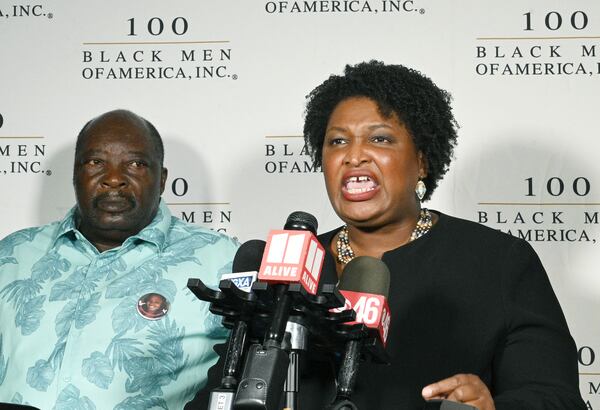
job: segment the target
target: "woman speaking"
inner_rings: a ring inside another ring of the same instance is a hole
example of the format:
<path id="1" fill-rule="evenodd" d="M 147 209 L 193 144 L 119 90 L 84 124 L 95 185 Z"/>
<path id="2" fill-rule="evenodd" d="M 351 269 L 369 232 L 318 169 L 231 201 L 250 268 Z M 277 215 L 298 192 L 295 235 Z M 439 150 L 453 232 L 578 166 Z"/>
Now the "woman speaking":
<path id="1" fill-rule="evenodd" d="M 392 317 L 387 348 L 392 363 L 388 366 L 362 362 L 352 399 L 360 409 L 421 409 L 427 399 L 442 398 L 471 405 L 483 410 L 585 409 L 578 387 L 576 349 L 559 304 L 539 258 L 527 242 L 478 224 L 424 208 L 422 202 L 428 200 L 448 168 L 457 137 L 457 126 L 450 107 L 450 96 L 417 71 L 398 65 L 387 65 L 374 61 L 346 67 L 344 76 L 332 76 L 309 94 L 305 116 L 304 137 L 316 164 L 322 166 L 329 199 L 343 226 L 319 237 L 328 252 L 321 281 L 337 282 L 346 264 L 356 256 L 378 257 L 389 267 L 391 274 L 389 301 Z M 302 408 L 320 408 L 332 397 L 301 393 Z"/>

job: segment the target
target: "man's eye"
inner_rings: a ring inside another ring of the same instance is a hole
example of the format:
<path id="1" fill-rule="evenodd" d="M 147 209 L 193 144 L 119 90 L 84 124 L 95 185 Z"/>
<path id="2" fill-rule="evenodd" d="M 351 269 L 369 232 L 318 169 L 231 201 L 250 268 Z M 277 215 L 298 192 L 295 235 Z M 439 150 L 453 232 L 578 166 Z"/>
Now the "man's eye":
<path id="1" fill-rule="evenodd" d="M 137 168 L 145 167 L 147 166 L 146 162 L 142 161 L 132 161 L 131 164 L 132 167 Z"/>
<path id="2" fill-rule="evenodd" d="M 102 163 L 102 161 L 98 159 L 89 159 L 84 162 L 84 165 L 89 165 L 93 166 L 98 165 Z"/>
<path id="3" fill-rule="evenodd" d="M 378 143 L 384 143 L 391 142 L 391 138 L 387 136 L 380 135 L 376 135 L 371 138 L 372 141 Z"/>

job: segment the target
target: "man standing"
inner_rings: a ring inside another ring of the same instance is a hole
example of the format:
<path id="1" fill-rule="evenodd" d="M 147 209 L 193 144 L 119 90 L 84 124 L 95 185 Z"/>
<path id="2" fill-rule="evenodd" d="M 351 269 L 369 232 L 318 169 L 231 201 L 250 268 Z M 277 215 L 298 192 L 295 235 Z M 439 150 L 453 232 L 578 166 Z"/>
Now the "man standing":
<path id="1" fill-rule="evenodd" d="M 13 233 L 0 242 L 0 402 L 25 403 L 45 409 L 181 409 L 205 382 L 207 370 L 217 360 L 212 345 L 223 341 L 226 335 L 218 318 L 209 313 L 207 303 L 197 300 L 186 287 L 188 277 L 198 277 L 208 284 L 216 284 L 221 273 L 229 271 L 237 243 L 226 236 L 185 223 L 172 216 L 161 198 L 168 172 L 163 166 L 164 151 L 160 135 L 151 123 L 129 111 L 115 110 L 89 121 L 79 134 L 76 147 L 73 179 L 77 203 L 62 221 Z"/>

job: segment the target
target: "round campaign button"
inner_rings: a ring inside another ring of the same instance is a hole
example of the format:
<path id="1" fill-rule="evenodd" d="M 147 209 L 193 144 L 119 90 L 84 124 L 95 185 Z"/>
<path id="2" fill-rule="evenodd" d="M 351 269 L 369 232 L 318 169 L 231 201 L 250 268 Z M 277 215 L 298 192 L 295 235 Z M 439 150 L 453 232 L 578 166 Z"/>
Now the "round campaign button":
<path id="1" fill-rule="evenodd" d="M 137 305 L 137 310 L 140 315 L 146 319 L 151 320 L 157 320 L 161 318 L 167 314 L 170 305 L 166 298 L 162 295 L 157 293 L 147 293 L 139 298 Z"/>

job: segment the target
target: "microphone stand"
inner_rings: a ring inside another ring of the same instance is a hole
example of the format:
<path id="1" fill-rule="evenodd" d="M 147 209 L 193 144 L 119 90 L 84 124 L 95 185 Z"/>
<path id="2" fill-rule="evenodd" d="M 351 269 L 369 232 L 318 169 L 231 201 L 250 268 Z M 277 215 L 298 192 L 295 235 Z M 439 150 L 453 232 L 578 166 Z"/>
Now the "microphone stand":
<path id="1" fill-rule="evenodd" d="M 332 405 L 328 407 L 328 410 L 358 410 L 357 406 L 350 400 L 354 387 L 358 373 L 359 364 L 361 351 L 363 347 L 363 339 L 352 339 L 347 342 L 343 358 L 338 373 L 338 384 L 336 397 Z"/>
<path id="2" fill-rule="evenodd" d="M 301 353 L 307 350 L 308 330 L 301 316 L 293 315 L 289 319 L 286 325 L 286 336 L 289 335 L 289 348 L 285 349 L 289 351 L 289 364 L 284 389 L 285 398 L 284 410 L 298 410 L 299 374 L 299 365 Z"/>
<path id="3" fill-rule="evenodd" d="M 208 410 L 231 410 L 235 396 L 235 392 L 237 385 L 237 374 L 240 361 L 244 351 L 248 326 L 246 322 L 242 320 L 237 320 L 231 332 L 225 358 L 223 374 L 220 387 L 212 390 L 210 394 Z"/>

